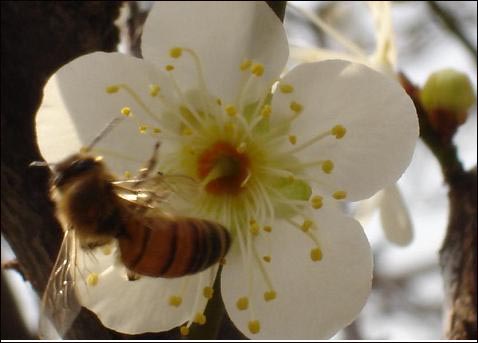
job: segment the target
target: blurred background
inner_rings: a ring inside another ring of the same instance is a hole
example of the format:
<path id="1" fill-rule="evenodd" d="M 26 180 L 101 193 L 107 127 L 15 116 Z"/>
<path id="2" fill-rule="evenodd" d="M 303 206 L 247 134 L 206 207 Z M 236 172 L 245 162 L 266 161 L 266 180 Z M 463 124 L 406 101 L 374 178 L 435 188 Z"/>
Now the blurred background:
<path id="1" fill-rule="evenodd" d="M 443 338 L 442 325 L 443 283 L 438 263 L 438 254 L 445 232 L 448 216 L 447 190 L 437 161 L 427 148 L 419 140 L 411 166 L 398 182 L 412 219 L 414 238 L 409 245 L 402 247 L 388 241 L 383 234 L 377 210 L 363 224 L 373 249 L 375 258 L 375 272 L 372 293 L 367 304 L 356 321 L 337 335 L 337 339 L 401 340 L 418 339 L 439 339 Z M 477 1 L 440 2 L 393 1 L 391 11 L 393 32 L 397 54 L 397 70 L 404 72 L 413 83 L 422 86 L 432 72 L 444 68 L 453 68 L 468 74 L 476 92 Z M 298 8 L 302 8 L 318 16 L 329 25 L 367 52 L 372 53 L 375 48 L 375 36 L 374 21 L 368 6 L 363 2 L 310 1 L 304 2 L 292 1 L 286 12 L 285 25 L 292 47 L 319 47 L 346 53 L 345 49 L 330 35 L 314 26 Z M 34 338 L 37 327 L 39 299 L 30 286 L 15 270 L 2 270 L 2 338 Z M 458 149 L 459 156 L 466 170 L 476 165 L 477 147 L 476 102 L 465 124 L 460 127 L 454 139 Z M 4 337 L 4 318 L 12 314 L 16 307 L 24 320 L 24 327 L 15 328 L 18 337 Z M 444 13 L 455 20 L 463 34 L 475 49 L 475 56 L 444 24 Z M 2 235 L 1 246 L 2 265 L 13 260 L 14 256 Z M 144 15 L 149 5 L 143 2 L 137 2 L 136 15 Z M 128 32 L 124 26 L 131 11 L 126 10 L 119 22 L 123 32 Z"/>

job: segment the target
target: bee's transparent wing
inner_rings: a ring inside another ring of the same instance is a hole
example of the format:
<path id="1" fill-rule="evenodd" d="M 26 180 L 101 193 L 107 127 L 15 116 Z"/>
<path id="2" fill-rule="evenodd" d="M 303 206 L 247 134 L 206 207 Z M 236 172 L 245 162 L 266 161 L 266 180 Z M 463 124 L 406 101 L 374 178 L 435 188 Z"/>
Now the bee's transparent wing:
<path id="1" fill-rule="evenodd" d="M 178 212 L 179 208 L 184 208 L 198 196 L 200 188 L 200 184 L 191 177 L 180 175 L 168 175 L 159 174 L 145 179 L 137 179 L 114 181 L 113 184 L 118 195 L 125 199 L 150 208 L 162 209 L 162 211 L 171 213 Z"/>
<path id="2" fill-rule="evenodd" d="M 39 325 L 39 337 L 45 339 L 57 339 L 64 336 L 81 310 L 81 306 L 75 293 L 76 253 L 77 248 L 74 230 L 70 229 L 65 232 L 64 236 L 58 256 L 52 271 L 45 291 L 42 300 Z"/>

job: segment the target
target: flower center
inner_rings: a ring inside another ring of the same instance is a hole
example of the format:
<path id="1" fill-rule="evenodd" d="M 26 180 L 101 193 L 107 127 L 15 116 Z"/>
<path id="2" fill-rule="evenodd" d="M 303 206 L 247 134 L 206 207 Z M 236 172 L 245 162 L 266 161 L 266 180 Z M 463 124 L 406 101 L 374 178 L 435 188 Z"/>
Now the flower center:
<path id="1" fill-rule="evenodd" d="M 205 189 L 208 193 L 216 195 L 223 195 L 227 194 L 236 195 L 242 191 L 250 175 L 250 161 L 248 156 L 244 153 L 239 152 L 232 144 L 222 141 L 218 141 L 200 154 L 197 166 L 197 172 L 199 177 L 205 186 Z"/>

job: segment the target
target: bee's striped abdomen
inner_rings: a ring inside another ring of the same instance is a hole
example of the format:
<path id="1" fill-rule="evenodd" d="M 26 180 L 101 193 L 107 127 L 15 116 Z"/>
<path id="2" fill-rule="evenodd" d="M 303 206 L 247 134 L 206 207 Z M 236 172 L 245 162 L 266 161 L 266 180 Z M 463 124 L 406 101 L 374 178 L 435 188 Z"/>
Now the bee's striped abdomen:
<path id="1" fill-rule="evenodd" d="M 218 262 L 228 251 L 230 244 L 229 232 L 222 226 L 213 222 L 189 218 L 155 218 L 147 221 L 128 223 L 126 235 L 119 237 L 122 260 L 126 267 L 139 274 L 157 277 L 178 277 L 199 272 Z"/>

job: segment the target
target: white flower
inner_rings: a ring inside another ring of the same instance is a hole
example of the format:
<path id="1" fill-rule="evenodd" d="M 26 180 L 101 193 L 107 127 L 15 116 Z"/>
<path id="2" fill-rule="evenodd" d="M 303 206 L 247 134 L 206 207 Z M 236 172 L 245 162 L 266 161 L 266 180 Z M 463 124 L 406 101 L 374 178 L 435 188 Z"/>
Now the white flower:
<path id="1" fill-rule="evenodd" d="M 288 58 L 288 45 L 281 23 L 264 2 L 158 2 L 150 12 L 143 33 L 143 60 L 115 53 L 95 53 L 78 58 L 59 70 L 57 76 L 63 100 L 69 111 L 58 120 L 38 114 L 39 145 L 47 161 L 59 157 L 51 152 L 53 132 L 61 122 L 66 154 L 90 142 L 103 125 L 121 112 L 132 115 L 97 145 L 108 165 L 119 175 L 136 170 L 149 156 L 155 138 L 161 141 L 159 169 L 166 174 L 185 175 L 196 179 L 202 186 L 197 195 L 190 199 L 188 215 L 218 221 L 230 230 L 234 241 L 221 274 L 221 294 L 230 318 L 243 333 L 254 338 L 282 338 L 321 339 L 330 337 L 353 320 L 363 306 L 371 288 L 372 260 L 369 244 L 358 222 L 345 216 L 338 208 L 342 200 L 359 200 L 370 196 L 399 177 L 410 161 L 418 133 L 417 119 L 412 102 L 396 83 L 364 66 L 338 60 L 300 65 L 278 80 Z M 97 314 L 105 326 L 124 333 L 156 332 L 205 320 L 203 314 L 218 267 L 213 267 L 198 274 L 175 279 L 143 278 L 133 282 L 126 281 L 124 267 L 115 261 L 114 254 L 97 253 L 95 261 L 79 257 L 80 267 L 100 276 L 79 285 L 82 304 Z"/>
<path id="2" fill-rule="evenodd" d="M 329 59 L 338 58 L 365 64 L 396 80 L 397 76 L 395 71 L 397 58 L 391 16 L 391 3 L 387 1 L 368 1 L 367 3 L 374 20 L 376 39 L 374 52 L 369 54 L 336 31 L 312 12 L 299 7 L 294 7 L 302 13 L 320 29 L 327 33 L 347 49 L 348 53 L 341 53 L 331 50 L 316 48 L 294 47 L 292 51 L 292 58 L 302 62 L 324 61 Z M 375 210 L 379 209 L 381 222 L 386 238 L 391 242 L 401 246 L 409 244 L 413 238 L 412 222 L 409 213 L 398 186 L 394 184 L 385 188 L 372 197 L 357 204 L 354 215 L 363 225 L 368 222 Z"/>

